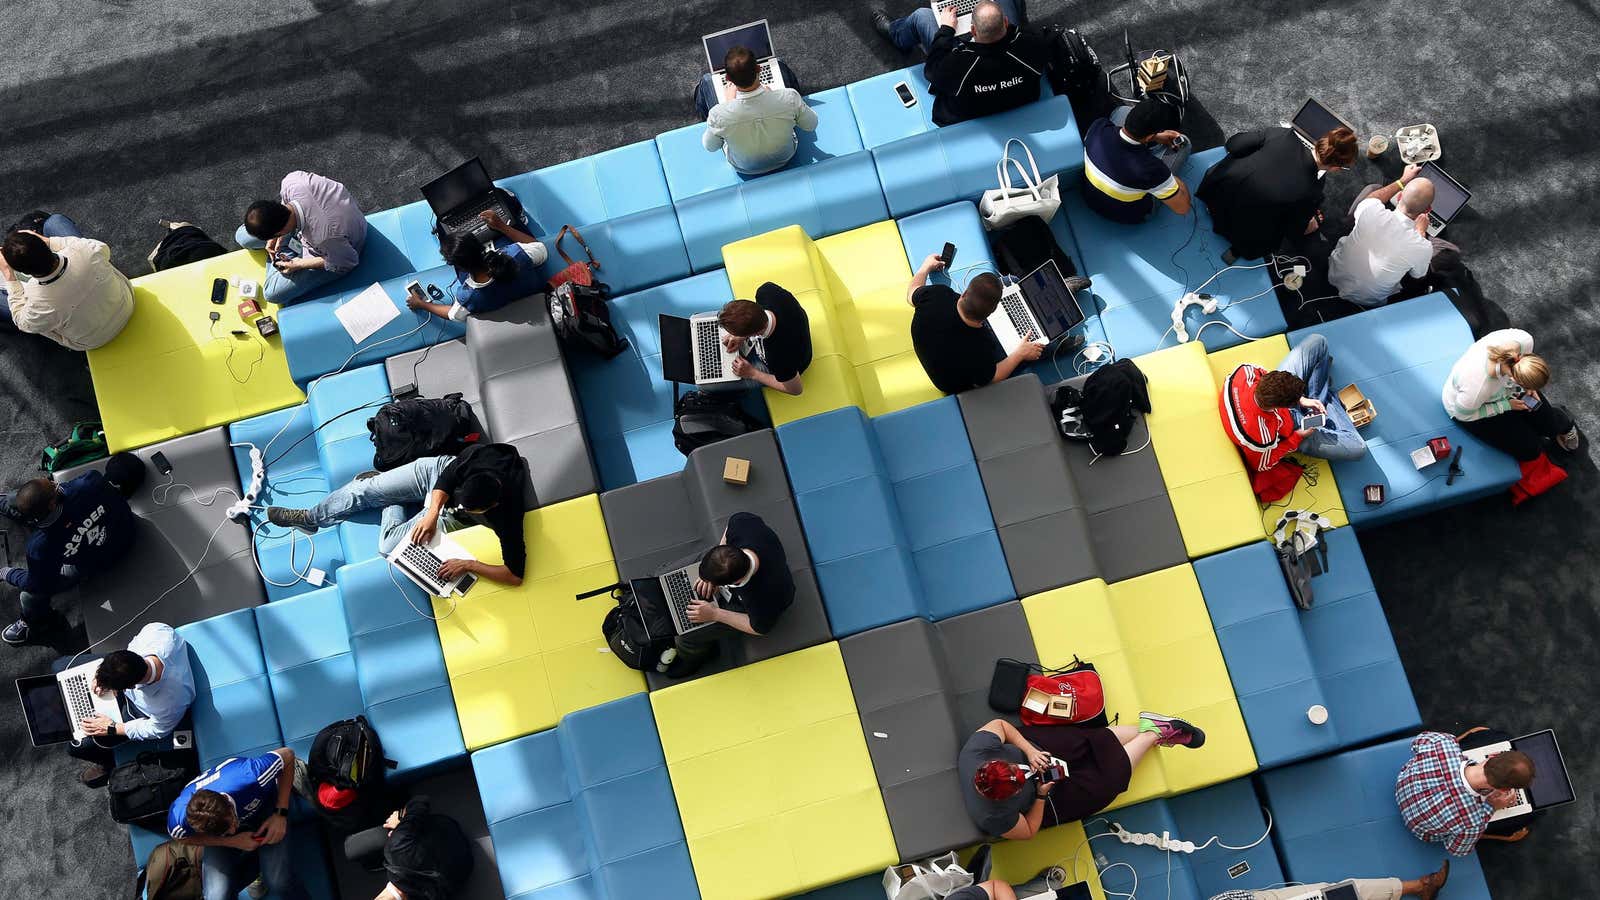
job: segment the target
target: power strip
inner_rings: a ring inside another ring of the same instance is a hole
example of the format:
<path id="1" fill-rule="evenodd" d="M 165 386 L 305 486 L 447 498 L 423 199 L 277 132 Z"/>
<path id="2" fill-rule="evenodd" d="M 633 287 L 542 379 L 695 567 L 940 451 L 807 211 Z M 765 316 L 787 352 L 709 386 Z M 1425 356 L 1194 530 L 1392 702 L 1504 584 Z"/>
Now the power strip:
<path id="1" fill-rule="evenodd" d="M 249 451 L 249 456 L 252 468 L 252 475 L 249 487 L 239 501 L 228 507 L 225 513 L 228 518 L 239 520 L 247 519 L 253 505 L 260 494 L 264 484 L 264 461 L 262 451 L 251 444 Z"/>
<path id="2" fill-rule="evenodd" d="M 1190 339 L 1190 335 L 1187 330 L 1183 316 L 1187 306 L 1199 306 L 1204 314 L 1216 313 L 1219 305 L 1217 300 L 1213 295 L 1191 292 L 1186 294 L 1176 302 L 1171 316 L 1173 332 L 1180 343 L 1187 343 Z"/>
<path id="3" fill-rule="evenodd" d="M 1153 833 L 1135 833 L 1127 831 L 1118 823 L 1111 822 L 1112 832 L 1123 844 L 1151 846 L 1174 852 L 1191 853 L 1195 852 L 1198 848 L 1193 842 L 1172 840 L 1169 832 L 1164 832 L 1159 836 Z"/>

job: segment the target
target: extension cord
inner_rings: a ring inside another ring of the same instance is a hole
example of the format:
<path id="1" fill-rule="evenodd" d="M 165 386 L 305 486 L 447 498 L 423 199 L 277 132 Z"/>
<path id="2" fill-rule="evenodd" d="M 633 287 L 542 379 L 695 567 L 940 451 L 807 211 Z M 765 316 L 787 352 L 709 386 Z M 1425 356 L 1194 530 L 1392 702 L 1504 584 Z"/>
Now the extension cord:
<path id="1" fill-rule="evenodd" d="M 239 520 L 248 518 L 251 508 L 260 494 L 264 484 L 264 464 L 262 451 L 251 444 L 249 451 L 249 457 L 252 468 L 251 484 L 239 501 L 228 507 L 224 514 L 229 518 Z"/>
<path id="2" fill-rule="evenodd" d="M 1153 833 L 1135 833 L 1126 831 L 1119 823 L 1112 822 L 1113 833 L 1124 844 L 1151 846 L 1172 852 L 1193 853 L 1198 849 L 1194 842 L 1173 840 L 1168 832 L 1164 832 L 1159 836 Z"/>
<path id="3" fill-rule="evenodd" d="M 1183 316 L 1186 309 L 1191 306 L 1199 306 L 1204 314 L 1216 313 L 1218 306 L 1218 301 L 1213 295 L 1190 292 L 1185 294 L 1175 303 L 1172 314 L 1172 330 L 1179 343 L 1185 343 L 1190 340 L 1190 336 L 1186 328 Z"/>

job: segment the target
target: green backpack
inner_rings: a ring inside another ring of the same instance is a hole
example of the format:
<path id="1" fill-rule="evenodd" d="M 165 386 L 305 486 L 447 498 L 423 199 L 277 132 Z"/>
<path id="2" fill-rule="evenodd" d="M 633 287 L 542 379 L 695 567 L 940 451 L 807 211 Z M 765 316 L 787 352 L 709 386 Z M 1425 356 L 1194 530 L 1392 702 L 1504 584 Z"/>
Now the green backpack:
<path id="1" fill-rule="evenodd" d="M 86 422 L 74 425 L 68 437 L 47 446 L 42 452 L 40 468 L 46 472 L 53 473 L 109 456 L 107 441 L 101 424 L 97 422 Z"/>

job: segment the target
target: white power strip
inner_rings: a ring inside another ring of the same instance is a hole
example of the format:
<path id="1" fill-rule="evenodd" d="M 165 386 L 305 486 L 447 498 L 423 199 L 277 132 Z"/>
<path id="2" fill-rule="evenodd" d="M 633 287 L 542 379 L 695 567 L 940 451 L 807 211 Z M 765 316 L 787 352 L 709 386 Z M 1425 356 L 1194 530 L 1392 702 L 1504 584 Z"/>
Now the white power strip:
<path id="1" fill-rule="evenodd" d="M 237 520 L 249 518 L 250 510 L 261 492 L 264 482 L 264 462 L 261 450 L 251 445 L 249 451 L 249 456 L 252 468 L 251 484 L 239 501 L 228 507 L 225 516 Z"/>
<path id="2" fill-rule="evenodd" d="M 1159 836 L 1153 833 L 1135 833 L 1127 831 L 1118 823 L 1112 822 L 1113 834 L 1124 844 L 1152 846 L 1157 848 L 1175 852 L 1192 853 L 1198 849 L 1194 842 L 1173 840 L 1168 832 L 1164 832 Z"/>

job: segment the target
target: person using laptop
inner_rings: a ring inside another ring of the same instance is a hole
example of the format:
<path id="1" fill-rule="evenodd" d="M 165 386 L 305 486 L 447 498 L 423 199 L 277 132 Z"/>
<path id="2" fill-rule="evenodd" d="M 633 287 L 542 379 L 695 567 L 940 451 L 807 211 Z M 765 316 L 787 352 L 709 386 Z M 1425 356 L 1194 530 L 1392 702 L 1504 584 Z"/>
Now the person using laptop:
<path id="1" fill-rule="evenodd" d="M 84 238 L 73 221 L 61 214 L 50 215 L 37 211 L 21 224 L 38 227 L 14 228 L 0 246 L 0 325 L 8 325 L 21 332 L 41 335 L 71 350 L 85 351 L 103 346 L 120 334 L 134 313 L 132 283 L 112 264 L 110 247 L 101 241 Z"/>
<path id="2" fill-rule="evenodd" d="M 440 242 L 440 251 L 445 261 L 455 269 L 456 279 L 452 287 L 452 302 L 448 304 L 434 302 L 413 292 L 407 292 L 407 306 L 455 321 L 465 321 L 469 315 L 480 315 L 495 311 L 517 300 L 542 292 L 545 281 L 537 270 L 547 259 L 547 248 L 534 237 L 506 222 L 497 211 L 487 210 L 479 215 L 491 228 L 511 242 L 501 250 L 484 244 L 469 234 L 445 235 Z"/>
<path id="3" fill-rule="evenodd" d="M 1519 804 L 1518 792 L 1531 784 L 1535 774 L 1533 760 L 1519 751 L 1501 752 L 1478 764 L 1465 754 L 1456 737 L 1441 732 L 1422 732 L 1411 744 L 1412 755 L 1397 775 L 1395 790 L 1396 801 L 1406 826 L 1418 840 L 1440 844 L 1453 856 L 1469 856 L 1485 833 L 1493 812 Z"/>
<path id="4" fill-rule="evenodd" d="M 710 549 L 701 560 L 695 590 L 703 600 L 689 604 L 687 612 L 690 622 L 711 624 L 678 635 L 675 641 L 676 653 L 665 672 L 669 678 L 681 678 L 693 673 L 716 652 L 721 638 L 742 634 L 759 637 L 770 632 L 794 601 L 796 586 L 779 536 L 759 516 L 746 512 L 733 513 L 718 545 Z M 719 588 L 727 588 L 731 599 L 723 605 L 711 601 Z"/>
<path id="5" fill-rule="evenodd" d="M 1414 279 L 1426 276 L 1434 253 L 1454 246 L 1428 236 L 1434 189 L 1431 180 L 1418 176 L 1420 165 L 1408 165 L 1399 179 L 1385 186 L 1368 185 L 1353 202 L 1350 211 L 1353 222 L 1353 230 L 1338 241 L 1329 259 L 1328 280 L 1343 298 L 1365 308 L 1381 306 L 1396 292 L 1407 275 Z"/>
<path id="6" fill-rule="evenodd" d="M 1085 165 L 1083 197 L 1088 208 L 1113 221 L 1135 225 L 1147 219 L 1156 207 L 1152 198 L 1158 199 L 1179 216 L 1188 214 L 1191 203 L 1189 188 L 1176 174 L 1189 158 L 1193 144 L 1176 129 L 1178 114 L 1176 108 L 1154 97 L 1146 97 L 1133 107 L 1121 106 L 1107 118 L 1098 119 L 1090 125 L 1084 140 Z"/>
<path id="7" fill-rule="evenodd" d="M 311 509 L 268 507 L 268 522 L 312 534 L 367 510 L 382 509 L 379 549 L 386 556 L 408 538 L 414 543 L 427 545 L 441 529 L 446 533 L 474 525 L 486 525 L 499 539 L 503 563 L 495 566 L 473 559 L 447 559 L 438 571 L 441 581 L 448 581 L 469 573 L 513 587 L 522 583 L 526 560 L 523 514 L 528 475 L 526 463 L 513 445 L 496 443 L 471 444 L 455 456 L 428 456 L 384 472 L 368 471 L 333 491 Z M 422 510 L 408 517 L 406 509 L 421 504 Z"/>
<path id="8" fill-rule="evenodd" d="M 35 530 L 27 542 L 25 565 L 0 565 L 0 579 L 19 590 L 20 617 L 0 632 L 0 640 L 12 645 L 24 644 L 39 631 L 63 628 L 66 620 L 51 608 L 51 597 L 76 585 L 82 578 L 110 571 L 129 551 L 137 535 L 137 519 L 126 501 L 144 480 L 144 463 L 135 455 L 125 452 L 111 456 L 103 473 L 93 469 L 60 484 L 42 476 L 23 483 L 15 492 L 0 492 L 0 513 Z"/>
<path id="9" fill-rule="evenodd" d="M 1273 127 L 1237 134 L 1226 140 L 1226 156 L 1209 170 L 1195 192 L 1212 216 L 1213 230 L 1232 244 L 1223 257 L 1230 266 L 1237 259 L 1257 259 L 1277 250 L 1283 243 L 1317 232 L 1322 220 L 1323 178 L 1330 172 L 1349 168 L 1356 159 L 1357 139 L 1351 130 L 1342 126 L 1320 136 L 1309 149 L 1292 128 Z"/>
<path id="10" fill-rule="evenodd" d="M 984 835 L 1026 841 L 1046 827 L 1087 818 L 1107 806 L 1128 787 L 1134 769 L 1151 748 L 1180 746 L 1198 750 L 1205 743 L 1205 732 L 1184 720 L 1143 711 L 1137 725 L 1087 726 L 1078 725 L 1014 726 L 1004 719 L 994 718 L 971 735 L 960 750 L 957 766 L 967 813 Z M 1055 781 L 1046 774 L 1056 760 L 1066 764 L 1066 777 Z"/>
<path id="11" fill-rule="evenodd" d="M 715 76 L 711 73 L 704 74 L 697 90 L 697 106 L 705 106 L 707 126 L 703 134 L 703 145 L 707 151 L 723 151 L 730 165 L 741 174 L 756 175 L 774 171 L 786 165 L 796 152 L 798 145 L 795 129 L 814 131 L 818 124 L 817 116 L 797 90 L 791 87 L 772 89 L 762 84 L 759 61 L 750 49 L 736 45 L 728 51 L 724 59 L 725 93 L 717 98 Z"/>
<path id="12" fill-rule="evenodd" d="M 309 895 L 297 875 L 287 839 L 289 828 L 289 805 L 294 782 L 295 754 L 286 747 L 248 758 L 230 757 L 206 770 L 190 782 L 170 805 L 166 825 L 170 837 L 179 842 L 206 848 L 200 864 L 203 900 L 232 900 L 253 881 L 250 872 L 258 866 L 261 879 L 271 896 L 280 900 L 308 900 Z M 253 861 L 245 858 L 250 854 L 257 855 Z"/>
<path id="13" fill-rule="evenodd" d="M 125 649 L 112 651 L 101 659 L 90 686 L 99 695 L 118 694 L 138 716 L 119 723 L 100 715 L 84 718 L 79 724 L 91 738 L 125 738 L 131 741 L 158 741 L 170 736 L 187 713 L 195 696 L 195 685 L 189 659 L 187 642 L 170 626 L 162 623 L 149 623 L 138 632 Z M 100 786 L 114 763 L 113 751 L 92 740 L 72 744 L 69 754 L 90 764 L 79 775 L 85 786 Z"/>
<path id="14" fill-rule="evenodd" d="M 320 175 L 297 170 L 283 177 L 278 200 L 258 200 L 249 207 L 234 239 L 242 248 L 266 251 L 269 256 L 262 296 L 269 303 L 286 305 L 350 272 L 358 265 L 365 241 L 367 225 L 363 213 L 345 185 Z M 298 239 L 300 253 L 294 256 L 290 239 Z"/>
<path id="15" fill-rule="evenodd" d="M 737 299 L 725 304 L 718 315 L 718 324 L 727 334 L 723 342 L 730 352 L 739 353 L 752 338 L 762 338 L 761 356 L 754 362 L 742 355 L 732 363 L 733 373 L 739 377 L 753 380 L 769 389 L 796 396 L 803 392 L 801 375 L 813 359 L 813 350 L 808 315 L 792 293 L 770 281 L 757 288 L 754 300 Z"/>
<path id="16" fill-rule="evenodd" d="M 931 382 L 943 393 L 953 394 L 1004 380 L 1023 364 L 1041 357 L 1044 347 L 1036 335 L 1029 335 L 1007 355 L 985 322 L 999 305 L 1002 289 L 998 276 L 987 272 L 977 273 L 960 296 L 947 285 L 927 283 L 928 275 L 945 267 L 939 254 L 930 254 L 914 275 L 908 287 L 907 302 L 914 307 L 911 335 L 915 352 Z"/>
<path id="17" fill-rule="evenodd" d="M 1247 363 L 1237 366 L 1229 376 L 1219 398 L 1219 408 L 1226 433 L 1239 450 L 1250 473 L 1252 486 L 1260 502 L 1271 503 L 1290 495 L 1299 479 L 1302 468 L 1285 458 L 1292 452 L 1335 461 L 1360 459 L 1366 452 L 1366 446 L 1333 387 L 1329 372 L 1332 362 L 1325 338 L 1312 333 L 1291 350 L 1275 371 Z"/>
<path id="18" fill-rule="evenodd" d="M 1230 890 L 1214 896 L 1209 900 L 1308 900 L 1341 885 L 1346 885 L 1354 891 L 1354 900 L 1399 900 L 1404 897 L 1418 897 L 1424 900 L 1434 900 L 1448 879 L 1450 864 L 1447 858 L 1439 870 L 1413 879 L 1403 880 L 1397 877 L 1379 878 L 1359 878 L 1337 883 L 1329 882 L 1302 884 L 1287 887 L 1251 890 L 1247 889 Z"/>
<path id="19" fill-rule="evenodd" d="M 934 124 L 944 126 L 1017 108 L 1038 100 L 1040 80 L 1047 69 L 1051 55 L 1050 43 L 1042 34 L 1026 28 L 1015 4 L 1006 0 L 982 0 L 973 8 L 971 33 L 960 37 L 956 33 L 957 14 L 953 6 L 943 6 L 936 15 L 931 8 L 923 7 L 904 18 L 891 21 L 880 9 L 873 12 L 874 29 L 904 53 L 920 42 L 927 54 L 924 70 L 934 102 L 931 113 Z"/>

